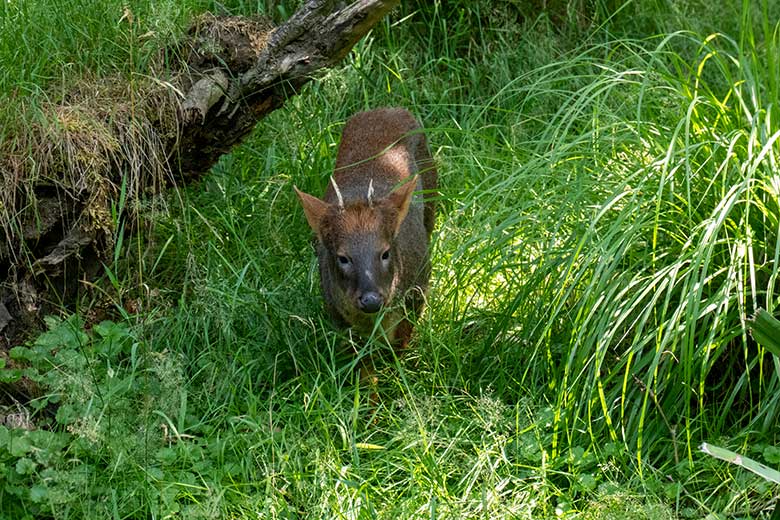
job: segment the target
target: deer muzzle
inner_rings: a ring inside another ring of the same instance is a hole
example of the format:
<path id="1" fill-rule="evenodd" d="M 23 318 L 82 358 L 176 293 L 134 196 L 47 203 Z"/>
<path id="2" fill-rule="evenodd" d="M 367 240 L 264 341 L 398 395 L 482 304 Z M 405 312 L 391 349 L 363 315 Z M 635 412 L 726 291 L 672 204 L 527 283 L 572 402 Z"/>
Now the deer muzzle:
<path id="1" fill-rule="evenodd" d="M 363 293 L 358 299 L 358 306 L 361 311 L 368 314 L 372 314 L 378 312 L 381 308 L 384 302 L 382 296 L 377 292 L 373 291 L 369 291 Z"/>

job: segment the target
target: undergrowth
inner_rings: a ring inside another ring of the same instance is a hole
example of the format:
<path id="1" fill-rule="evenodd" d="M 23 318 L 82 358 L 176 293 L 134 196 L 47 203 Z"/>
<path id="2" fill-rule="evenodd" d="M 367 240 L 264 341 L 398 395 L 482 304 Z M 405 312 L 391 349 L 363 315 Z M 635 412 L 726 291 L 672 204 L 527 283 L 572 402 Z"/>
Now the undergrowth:
<path id="1" fill-rule="evenodd" d="M 349 58 L 259 125 L 253 137 L 220 162 L 202 183 L 171 194 L 151 233 L 120 244 L 103 284 L 125 319 L 86 325 L 80 315 L 50 320 L 47 334 L 11 352 L 13 361 L 0 372 L 6 383 L 26 376 L 41 394 L 28 405 L 36 431 L 0 427 L 1 514 L 32 518 L 303 518 L 768 518 L 777 503 L 777 486 L 696 451 L 705 440 L 777 467 L 780 361 L 753 341 L 745 324 L 759 307 L 777 314 L 778 297 L 780 32 L 778 7 L 766 0 L 718 9 L 705 2 L 596 3 L 568 2 L 538 15 L 523 2 L 450 2 L 406 5 L 359 43 Z M 432 288 L 412 346 L 401 360 L 388 354 L 379 368 L 381 402 L 374 408 L 356 380 L 359 359 L 387 346 L 333 329 L 322 310 L 311 237 L 290 185 L 321 194 L 329 177 L 342 124 L 356 110 L 386 105 L 407 105 L 422 119 L 438 164 L 442 195 L 433 251 Z M 130 298 L 145 300 L 137 317 L 127 313 Z M 229 9 L 256 9 L 238 2 Z"/>

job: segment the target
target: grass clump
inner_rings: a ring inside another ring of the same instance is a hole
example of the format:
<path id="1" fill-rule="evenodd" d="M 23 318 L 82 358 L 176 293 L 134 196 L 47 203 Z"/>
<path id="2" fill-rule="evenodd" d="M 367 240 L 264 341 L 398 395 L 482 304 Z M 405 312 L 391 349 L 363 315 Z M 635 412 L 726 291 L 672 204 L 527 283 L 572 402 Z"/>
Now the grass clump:
<path id="1" fill-rule="evenodd" d="M 107 239 L 94 248 L 110 251 L 116 217 L 128 208 L 118 206 L 141 195 L 150 185 L 160 185 L 167 168 L 162 140 L 174 138 L 175 121 L 159 124 L 176 114 L 174 96 L 147 75 L 154 61 L 159 62 L 160 48 L 178 31 L 184 12 L 171 2 L 155 4 L 70 0 L 52 3 L 4 2 L 0 8 L 0 59 L 5 65 L 0 81 L 0 180 L 5 188 L 0 193 L 0 224 L 5 238 L 0 246 L 0 267 L 15 276 L 11 265 L 31 264 L 41 250 L 60 241 L 84 244 L 104 231 Z M 58 259 L 38 256 L 41 261 L 29 269 L 39 274 Z M 55 26 L 41 20 L 67 20 Z"/>
<path id="2" fill-rule="evenodd" d="M 503 299 L 493 303 L 503 311 L 488 338 L 492 344 L 516 321 L 522 338 L 536 346 L 530 352 L 547 363 L 524 364 L 531 372 L 517 373 L 516 378 L 554 379 L 563 429 L 572 434 L 581 428 L 605 427 L 612 439 L 623 438 L 640 449 L 660 437 L 679 442 L 675 432 L 686 431 L 685 450 L 690 450 L 694 430 L 720 430 L 727 423 L 769 430 L 773 421 L 775 376 L 758 368 L 770 361 L 746 339 L 744 320 L 758 305 L 774 306 L 772 279 L 776 276 L 777 198 L 771 186 L 777 157 L 771 111 L 776 102 L 770 91 L 765 106 L 760 98 L 745 99 L 748 93 L 760 92 L 760 85 L 747 83 L 758 71 L 728 48 L 735 42 L 711 40 L 700 51 L 703 60 L 681 77 L 672 75 L 675 70 L 655 67 L 682 35 L 673 37 L 656 50 L 631 57 L 628 70 L 584 57 L 586 64 L 601 70 L 586 87 L 573 91 L 540 141 L 546 146 L 525 164 L 525 172 L 504 180 L 506 167 L 495 173 L 507 201 L 530 191 L 534 194 L 522 210 L 494 203 L 493 191 L 474 201 L 475 213 L 485 206 L 506 208 L 492 214 L 493 231 L 500 232 L 501 255 L 496 255 L 495 239 L 489 245 Z M 709 58 L 737 64 L 734 71 L 718 69 L 724 76 L 705 85 L 702 77 Z M 484 242 L 478 237 L 464 249 L 464 263 L 480 264 Z M 670 423 L 667 418 L 686 418 L 686 424 Z M 707 406 L 712 402 L 728 403 L 724 408 Z M 646 429 L 648 418 L 656 423 Z M 514 310 L 514 320 L 505 311 Z"/>

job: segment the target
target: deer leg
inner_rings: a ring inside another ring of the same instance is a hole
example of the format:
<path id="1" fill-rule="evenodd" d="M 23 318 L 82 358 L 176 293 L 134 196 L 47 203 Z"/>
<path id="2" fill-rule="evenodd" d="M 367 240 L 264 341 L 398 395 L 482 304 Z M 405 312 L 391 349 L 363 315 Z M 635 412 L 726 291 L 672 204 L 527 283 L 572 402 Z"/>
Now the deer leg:
<path id="1" fill-rule="evenodd" d="M 411 339 L 413 330 L 413 326 L 408 319 L 404 318 L 396 327 L 394 331 L 394 336 L 392 344 L 396 356 L 401 357 L 406 349 Z"/>

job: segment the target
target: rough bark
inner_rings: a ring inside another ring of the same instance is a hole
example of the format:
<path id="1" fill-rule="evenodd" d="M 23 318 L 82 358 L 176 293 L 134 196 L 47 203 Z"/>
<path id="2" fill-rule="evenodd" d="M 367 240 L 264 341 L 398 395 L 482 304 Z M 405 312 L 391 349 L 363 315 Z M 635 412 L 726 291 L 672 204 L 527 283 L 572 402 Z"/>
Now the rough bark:
<path id="1" fill-rule="evenodd" d="M 212 107 L 206 114 L 213 113 L 207 124 L 199 124 L 198 117 L 206 117 L 201 109 L 191 119 L 180 148 L 181 152 L 178 157 L 182 174 L 198 176 L 216 162 L 218 158 L 244 137 L 252 129 L 259 118 L 282 105 L 289 96 L 297 93 L 303 85 L 309 81 L 313 72 L 331 66 L 341 60 L 361 37 L 399 1 L 395 0 L 363 0 L 337 10 L 333 9 L 334 1 L 319 0 L 308 2 L 283 25 L 272 32 L 267 43 L 250 70 L 233 75 L 217 107 L 208 102 L 204 103 Z M 201 105 L 224 80 L 217 72 L 204 75 L 209 86 L 203 92 L 192 89 L 185 103 Z"/>
<path id="2" fill-rule="evenodd" d="M 117 220 L 111 208 L 137 207 L 139 199 L 153 195 L 175 183 L 179 185 L 197 180 L 224 154 L 243 139 L 262 117 L 279 107 L 312 78 L 312 74 L 341 60 L 361 37 L 396 4 L 399 0 L 359 0 L 345 6 L 334 0 L 310 0 L 279 28 L 255 19 L 204 16 L 198 19 L 183 42 L 173 48 L 160 51 L 168 72 L 148 71 L 155 79 L 147 90 L 118 92 L 100 84 L 77 88 L 59 104 L 48 108 L 52 122 L 0 143 L 0 172 L 4 186 L 0 196 L 0 225 L 5 236 L 0 244 L 0 352 L 41 324 L 42 314 L 71 300 L 82 283 L 97 276 L 117 235 Z M 112 99 L 128 100 L 111 107 Z"/>

